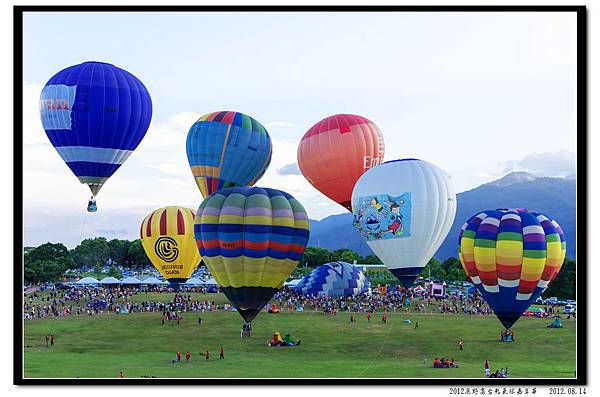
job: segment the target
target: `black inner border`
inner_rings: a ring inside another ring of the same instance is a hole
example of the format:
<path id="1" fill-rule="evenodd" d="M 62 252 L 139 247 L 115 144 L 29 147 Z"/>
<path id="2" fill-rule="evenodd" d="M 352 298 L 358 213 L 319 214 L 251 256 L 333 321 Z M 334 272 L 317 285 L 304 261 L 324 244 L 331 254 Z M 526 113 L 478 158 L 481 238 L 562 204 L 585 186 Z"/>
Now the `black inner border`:
<path id="1" fill-rule="evenodd" d="M 481 387 L 551 385 L 588 385 L 587 326 L 587 298 L 587 208 L 587 164 L 588 158 L 587 131 L 587 6 L 552 6 L 494 6 L 394 6 L 390 5 L 324 6 L 277 5 L 259 6 L 242 5 L 230 6 L 222 5 L 200 6 L 132 6 L 128 5 L 122 6 L 18 6 L 13 6 L 13 95 L 14 139 L 13 156 L 14 241 L 13 288 L 14 297 L 13 374 L 13 383 L 17 385 L 420 385 L 477 386 Z M 22 317 L 23 253 L 23 125 L 23 15 L 28 12 L 254 12 L 562 12 L 576 13 L 577 17 L 577 170 L 579 183 L 576 190 L 577 204 L 576 222 L 579 233 L 576 262 L 585 264 L 576 272 L 580 316 L 577 321 L 576 349 L 577 355 L 577 377 L 548 379 L 482 378 L 473 379 L 399 378 L 395 379 L 363 378 L 256 378 L 248 379 L 214 378 L 145 378 L 69 379 L 65 378 L 51 379 L 24 378 L 23 367 L 23 321 Z"/>

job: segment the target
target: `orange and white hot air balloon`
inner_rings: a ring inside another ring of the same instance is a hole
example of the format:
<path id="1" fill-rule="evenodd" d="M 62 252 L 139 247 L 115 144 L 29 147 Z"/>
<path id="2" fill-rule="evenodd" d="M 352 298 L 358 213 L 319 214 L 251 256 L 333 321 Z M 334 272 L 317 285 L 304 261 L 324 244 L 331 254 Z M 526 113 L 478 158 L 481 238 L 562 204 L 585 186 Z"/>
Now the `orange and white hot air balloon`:
<path id="1" fill-rule="evenodd" d="M 354 186 L 361 175 L 371 168 L 383 162 L 384 150 L 384 141 L 380 130 L 372 121 L 362 116 L 350 114 L 337 114 L 326 118 L 313 125 L 305 134 L 300 142 L 297 155 L 299 168 L 304 176 L 315 188 L 334 201 L 351 211 L 351 197 Z"/>

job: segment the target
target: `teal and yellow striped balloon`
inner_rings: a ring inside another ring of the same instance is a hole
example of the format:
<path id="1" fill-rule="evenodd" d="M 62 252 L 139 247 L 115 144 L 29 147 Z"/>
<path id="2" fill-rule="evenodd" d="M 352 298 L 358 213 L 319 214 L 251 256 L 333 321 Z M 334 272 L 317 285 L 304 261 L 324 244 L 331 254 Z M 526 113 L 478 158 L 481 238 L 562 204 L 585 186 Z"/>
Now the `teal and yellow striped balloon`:
<path id="1" fill-rule="evenodd" d="M 207 197 L 201 204 L 196 215 L 194 228 L 196 243 L 205 263 L 227 297 L 246 321 L 250 322 L 281 286 L 295 268 L 303 253 L 309 238 L 309 225 L 307 213 L 302 205 L 288 193 L 274 189 L 254 187 L 236 187 L 223 189 Z"/>
<path id="2" fill-rule="evenodd" d="M 563 232 L 557 222 L 540 213 L 532 212 L 519 208 L 510 210 L 504 209 L 483 211 L 469 219 L 463 226 L 459 235 L 459 257 L 465 271 L 505 327 L 510 328 L 522 314 L 542 293 L 558 274 L 566 256 L 566 243 Z"/>

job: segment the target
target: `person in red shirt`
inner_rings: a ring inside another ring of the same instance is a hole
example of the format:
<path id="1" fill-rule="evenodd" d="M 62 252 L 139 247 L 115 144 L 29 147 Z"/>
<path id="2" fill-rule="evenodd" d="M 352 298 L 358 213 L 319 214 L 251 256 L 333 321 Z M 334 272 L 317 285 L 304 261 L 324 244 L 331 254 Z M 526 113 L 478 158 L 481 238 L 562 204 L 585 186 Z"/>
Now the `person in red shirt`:
<path id="1" fill-rule="evenodd" d="M 180 361 L 181 357 L 181 353 L 179 351 L 176 353 L 177 361 Z"/>
<path id="2" fill-rule="evenodd" d="M 371 315 L 372 314 L 368 313 L 367 318 L 368 322 L 372 321 L 371 320 Z"/>
<path id="3" fill-rule="evenodd" d="M 122 371 L 120 371 L 120 378 L 124 378 L 124 375 Z"/>
<path id="4" fill-rule="evenodd" d="M 188 351 L 186 351 L 185 358 L 186 356 L 186 361 L 189 361 L 190 357 L 190 352 Z"/>
<path id="5" fill-rule="evenodd" d="M 220 349 L 220 359 L 224 359 L 224 350 L 222 346 Z"/>
<path id="6" fill-rule="evenodd" d="M 489 369 L 489 364 L 487 358 L 484 363 L 484 369 Z"/>
<path id="7" fill-rule="evenodd" d="M 208 362 L 209 358 L 209 353 L 208 349 L 205 353 L 205 358 Z"/>

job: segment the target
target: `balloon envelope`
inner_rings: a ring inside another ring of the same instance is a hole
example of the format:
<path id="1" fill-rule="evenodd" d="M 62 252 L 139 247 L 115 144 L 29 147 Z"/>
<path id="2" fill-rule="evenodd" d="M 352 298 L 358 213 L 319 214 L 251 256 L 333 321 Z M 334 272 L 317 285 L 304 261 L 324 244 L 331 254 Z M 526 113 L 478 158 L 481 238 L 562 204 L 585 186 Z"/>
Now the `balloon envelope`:
<path id="1" fill-rule="evenodd" d="M 198 247 L 205 263 L 229 300 L 247 322 L 251 322 L 288 277 L 297 265 L 308 241 L 309 233 L 308 217 L 302 205 L 288 193 L 274 189 L 254 187 L 235 187 L 221 190 L 207 197 L 199 207 L 195 223 L 195 235 Z"/>
<path id="2" fill-rule="evenodd" d="M 463 226 L 459 234 L 459 257 L 465 271 L 505 327 L 510 328 L 547 287 L 550 282 L 556 277 L 564 261 L 566 253 L 566 243 L 563 232 L 557 222 L 540 213 L 530 212 L 524 209 L 499 209 L 484 211 L 470 218 Z"/>
<path id="3" fill-rule="evenodd" d="M 304 295 L 322 295 L 330 297 L 350 297 L 369 292 L 370 284 L 368 280 L 360 269 L 346 262 L 332 262 L 320 266 L 305 276 L 295 288 L 296 291 Z"/>
<path id="4" fill-rule="evenodd" d="M 270 136 L 262 124 L 251 117 L 239 112 L 227 111 L 206 114 L 193 124 L 188 133 L 186 145 L 187 155 L 191 170 L 203 197 L 207 196 L 223 188 L 238 186 L 252 186 L 262 177 L 270 163 L 272 152 L 272 144 Z"/>
<path id="5" fill-rule="evenodd" d="M 382 162 L 385 148 L 383 137 L 378 127 L 370 120 L 361 116 L 350 114 L 337 114 L 326 118 L 311 127 L 305 134 L 299 144 L 297 155 L 299 168 L 307 180 L 317 189 L 328 197 L 351 211 L 351 201 L 352 190 L 359 177 L 370 168 Z"/>
<path id="6" fill-rule="evenodd" d="M 390 271 L 399 279 L 404 287 L 411 287 L 423 268 L 433 256 L 447 235 L 453 222 L 456 211 L 456 197 L 448 174 L 429 162 L 415 159 L 405 159 L 386 162 L 367 171 L 357 182 L 352 195 L 352 205 L 355 225 L 369 246 Z"/>
<path id="7" fill-rule="evenodd" d="M 142 245 L 149 259 L 159 272 L 171 283 L 178 284 L 185 282 L 191 275 L 200 262 L 201 258 L 197 249 L 193 231 L 195 212 L 191 209 L 175 206 L 170 206 L 155 210 L 145 217 L 140 228 L 140 233 Z"/>
<path id="8" fill-rule="evenodd" d="M 94 195 L 98 193 L 105 182 L 120 167 L 142 140 L 150 124 L 152 113 L 152 105 L 150 95 L 142 82 L 130 73 L 110 64 L 99 62 L 87 62 L 63 69 L 52 77 L 43 88 L 40 98 L 40 114 L 43 127 L 51 143 L 81 183 L 87 184 Z"/>

